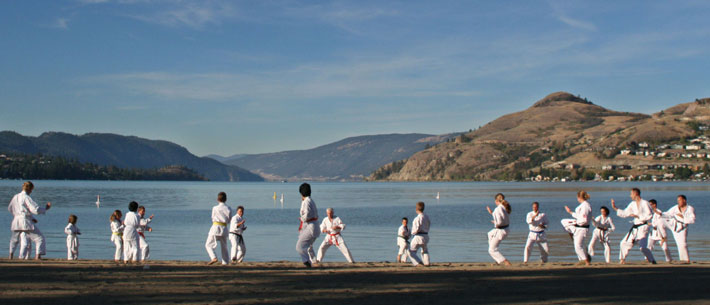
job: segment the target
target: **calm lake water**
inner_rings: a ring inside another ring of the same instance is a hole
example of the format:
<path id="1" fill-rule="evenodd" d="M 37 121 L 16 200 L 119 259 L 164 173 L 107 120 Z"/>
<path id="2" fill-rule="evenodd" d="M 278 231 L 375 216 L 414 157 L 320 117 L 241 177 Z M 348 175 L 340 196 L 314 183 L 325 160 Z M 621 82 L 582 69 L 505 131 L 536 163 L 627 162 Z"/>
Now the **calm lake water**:
<path id="1" fill-rule="evenodd" d="M 559 220 L 570 216 L 563 210 L 566 204 L 573 209 L 577 204 L 575 195 L 580 188 L 589 191 L 595 218 L 603 204 L 610 207 L 609 199 L 613 198 L 624 207 L 629 203 L 629 188 L 640 187 L 644 199 L 655 198 L 663 211 L 675 204 L 677 194 L 685 194 L 696 210 L 697 223 L 690 227 L 689 242 L 691 260 L 710 260 L 710 225 L 703 220 L 710 212 L 707 203 L 710 199 L 710 184 L 697 182 L 638 182 L 620 183 L 590 182 L 556 183 L 504 183 L 482 182 L 459 183 L 312 183 L 313 196 L 322 219 L 328 206 L 348 225 L 342 234 L 356 261 L 393 261 L 396 256 L 396 232 L 402 217 L 415 218 L 414 203 L 424 201 L 432 222 L 429 247 L 432 262 L 493 262 L 487 252 L 486 232 L 491 229 L 491 217 L 485 210 L 486 205 L 493 206 L 493 196 L 499 192 L 504 193 L 513 206 L 511 232 L 501 246 L 503 254 L 511 261 L 522 261 L 522 253 L 528 231 L 525 217 L 532 201 L 538 201 L 551 222 L 548 232 L 552 261 L 577 261 L 570 239 L 563 231 Z M 218 192 L 226 191 L 230 207 L 244 206 L 248 229 L 244 235 L 247 247 L 246 261 L 300 261 L 295 249 L 300 201 L 297 183 L 152 182 L 80 181 L 33 181 L 36 187 L 31 196 L 41 205 L 51 200 L 53 207 L 46 215 L 38 215 L 39 227 L 47 238 L 47 258 L 66 258 L 65 228 L 69 214 L 77 214 L 80 231 L 80 259 L 112 259 L 114 250 L 110 240 L 109 217 L 114 209 L 119 209 L 126 213 L 128 202 L 134 200 L 147 207 L 147 215 L 156 214 L 152 224 L 153 232 L 145 233 L 151 248 L 151 259 L 203 261 L 209 260 L 203 245 L 211 224 L 211 210 Z M 611 235 L 613 261 L 618 259 L 618 242 L 630 228 L 629 220 L 612 216 L 618 230 Z M 0 184 L 0 197 L 8 202 L 21 188 L 22 181 L 2 180 Z M 9 244 L 11 215 L 7 211 L 0 213 L 0 225 L 8 229 L 0 235 L 0 244 Z M 345 262 L 342 254 L 335 248 L 330 248 L 324 261 Z M 630 262 L 644 259 L 639 251 L 635 250 L 629 256 Z M 285 197 L 284 208 L 273 196 L 274 192 Z M 603 261 L 602 251 L 599 247 L 594 261 Z M 659 262 L 664 259 L 658 247 L 654 252 Z M 101 208 L 95 206 L 96 197 L 101 194 Z M 677 259 L 677 251 L 672 240 L 672 255 Z M 536 248 L 531 259 L 538 260 Z M 322 235 L 314 245 L 321 245 Z"/>

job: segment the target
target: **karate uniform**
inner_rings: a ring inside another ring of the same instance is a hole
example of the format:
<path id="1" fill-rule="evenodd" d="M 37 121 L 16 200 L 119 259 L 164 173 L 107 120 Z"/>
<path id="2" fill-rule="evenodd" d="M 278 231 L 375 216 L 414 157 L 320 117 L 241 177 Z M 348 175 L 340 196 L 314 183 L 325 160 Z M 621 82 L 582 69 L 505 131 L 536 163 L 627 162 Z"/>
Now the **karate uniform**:
<path id="1" fill-rule="evenodd" d="M 152 219 L 146 218 L 141 217 L 140 222 L 140 226 L 136 229 L 139 237 L 139 248 L 141 255 L 141 261 L 145 261 L 145 260 L 149 259 L 150 255 L 149 249 L 149 245 L 146 240 L 145 236 L 145 232 L 147 232 L 150 227 L 148 226 Z"/>
<path id="2" fill-rule="evenodd" d="M 687 204 L 685 212 L 681 213 L 677 205 L 662 214 L 668 218 L 667 223 L 673 234 L 678 249 L 680 261 L 689 262 L 689 256 L 687 244 L 688 225 L 695 223 L 695 215 L 694 208 Z M 682 217 L 677 215 L 682 213 Z"/>
<path id="3" fill-rule="evenodd" d="M 638 203 L 634 201 L 630 202 L 626 209 L 617 209 L 617 215 L 622 218 L 630 217 L 630 215 L 636 215 L 633 221 L 633 225 L 630 230 L 622 240 L 620 246 L 620 260 L 625 260 L 629 250 L 633 247 L 634 243 L 638 242 L 639 248 L 646 258 L 648 262 L 655 262 L 654 256 L 647 246 L 649 230 L 650 229 L 649 224 L 653 217 L 649 203 L 645 200 L 641 199 L 642 200 Z"/>
<path id="4" fill-rule="evenodd" d="M 321 232 L 326 229 L 327 234 L 320 246 L 317 255 L 317 262 L 321 262 L 327 250 L 330 246 L 335 245 L 341 252 L 349 263 L 353 263 L 352 256 L 341 234 L 342 230 L 345 230 L 345 225 L 339 217 L 335 217 L 331 219 L 327 217 L 322 221 L 320 228 Z M 334 226 L 337 229 L 333 229 Z"/>
<path id="5" fill-rule="evenodd" d="M 15 249 L 20 241 L 20 235 L 24 232 L 28 238 L 32 240 L 35 244 L 36 250 L 36 255 L 46 255 L 45 244 L 45 238 L 39 229 L 37 225 L 32 223 L 32 215 L 45 214 L 46 210 L 45 207 L 41 207 L 35 203 L 29 195 L 24 190 L 13 197 L 8 206 L 8 210 L 13 216 L 11 227 L 12 234 L 10 239 L 9 248 L 9 255 L 14 256 Z M 20 257 L 29 256 L 25 248 L 20 248 Z"/>
<path id="6" fill-rule="evenodd" d="M 309 262 L 313 262 L 317 260 L 315 253 L 312 246 L 315 241 L 320 235 L 320 231 L 316 223 L 318 219 L 318 214 L 316 205 L 310 196 L 302 200 L 300 211 L 300 216 L 299 237 L 296 245 L 296 249 L 304 263 Z"/>
<path id="7" fill-rule="evenodd" d="M 406 262 L 408 255 L 408 250 L 410 234 L 408 227 L 404 225 L 401 225 L 398 230 L 397 237 L 397 244 L 399 248 L 398 254 L 401 262 Z"/>
<path id="8" fill-rule="evenodd" d="M 586 201 L 581 202 L 572 214 L 573 219 L 563 219 L 561 222 L 565 230 L 569 233 L 573 234 L 573 240 L 575 252 L 577 255 L 579 261 L 586 261 L 588 258 L 587 250 L 584 246 L 584 240 L 588 234 L 590 223 L 592 222 L 591 205 Z"/>
<path id="9" fill-rule="evenodd" d="M 653 229 L 651 234 L 650 234 L 648 246 L 649 250 L 653 251 L 656 241 L 660 244 L 664 253 L 665 259 L 667 263 L 672 261 L 670 250 L 668 246 L 667 237 L 666 222 L 663 218 L 663 216 L 656 213 L 652 211 L 653 213 L 653 217 L 651 223 Z"/>
<path id="10" fill-rule="evenodd" d="M 537 215 L 531 211 L 526 215 L 526 221 L 529 225 L 529 230 L 530 230 L 524 251 L 524 262 L 527 263 L 534 244 L 537 243 L 540 250 L 541 262 L 547 262 L 549 251 L 545 230 L 548 224 L 548 220 L 544 212 Z"/>
<path id="11" fill-rule="evenodd" d="M 610 264 L 610 241 L 609 234 L 615 230 L 615 227 L 612 220 L 610 216 L 604 217 L 600 215 L 596 217 L 592 223 L 595 227 L 592 237 L 588 246 L 588 252 L 590 256 L 594 256 L 594 247 L 596 242 L 599 241 L 604 247 L 604 251 L 605 261 Z"/>
<path id="12" fill-rule="evenodd" d="M 112 233 L 110 240 L 114 243 L 115 247 L 115 251 L 114 260 L 120 260 L 123 252 L 123 240 L 122 238 L 123 234 L 124 226 L 119 220 L 115 220 L 110 222 L 110 228 Z"/>
<path id="13" fill-rule="evenodd" d="M 140 216 L 135 212 L 128 211 L 124 218 L 123 242 L 124 258 L 124 262 L 128 262 L 130 260 L 136 262 L 140 260 L 139 241 L 139 237 L 137 229 L 140 225 Z"/>
<path id="14" fill-rule="evenodd" d="M 30 255 L 31 249 L 31 241 L 27 234 L 23 231 L 20 236 L 20 256 L 17 258 L 21 259 L 28 260 Z"/>
<path id="15" fill-rule="evenodd" d="M 71 223 L 69 223 L 64 231 L 67 235 L 66 243 L 67 245 L 67 255 L 68 253 L 67 260 L 78 260 L 79 246 L 78 234 L 80 234 L 80 229 Z"/>
<path id="16" fill-rule="evenodd" d="M 410 242 L 409 251 L 410 259 L 413 265 L 415 266 L 421 263 L 427 266 L 430 264 L 428 249 L 430 222 L 429 218 L 426 214 L 422 212 L 413 220 L 411 233 L 413 237 Z M 420 259 L 417 252 L 420 247 L 422 250 L 422 258 Z"/>
<path id="17" fill-rule="evenodd" d="M 231 218 L 229 239 L 231 246 L 231 259 L 236 262 L 241 263 L 245 256 L 246 249 L 244 240 L 243 235 L 243 231 L 247 229 L 245 222 L 240 225 L 237 225 L 245 219 L 237 214 L 236 214 Z"/>
<path id="18" fill-rule="evenodd" d="M 490 255 L 498 264 L 503 263 L 506 259 L 499 250 L 499 246 L 502 241 L 506 238 L 509 232 L 509 223 L 510 225 L 509 215 L 507 211 L 502 204 L 497 206 L 494 210 L 492 214 L 493 218 L 494 229 L 490 230 L 487 235 L 488 237 L 489 248 L 488 251 Z"/>
<path id="19" fill-rule="evenodd" d="M 213 224 L 209 231 L 205 246 L 206 249 L 211 260 L 215 260 L 217 257 L 215 251 L 218 241 L 221 248 L 221 264 L 225 265 L 228 264 L 229 256 L 227 240 L 228 230 L 227 226 L 233 214 L 232 209 L 224 203 L 220 202 L 212 208 L 212 215 L 211 217 Z"/>

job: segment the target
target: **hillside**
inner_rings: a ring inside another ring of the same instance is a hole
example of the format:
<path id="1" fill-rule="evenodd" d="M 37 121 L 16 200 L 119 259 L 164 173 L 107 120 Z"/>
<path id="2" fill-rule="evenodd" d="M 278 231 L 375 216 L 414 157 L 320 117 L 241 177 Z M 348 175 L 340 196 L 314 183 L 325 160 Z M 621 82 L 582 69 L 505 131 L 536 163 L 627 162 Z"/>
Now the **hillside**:
<path id="1" fill-rule="evenodd" d="M 706 122 L 710 117 L 710 103 L 701 100 L 672 107 L 665 111 L 651 115 L 615 111 L 607 109 L 565 92 L 556 92 L 545 97 L 526 110 L 502 116 L 477 130 L 459 136 L 452 142 L 443 143 L 417 153 L 405 160 L 391 163 L 375 171 L 368 179 L 373 180 L 418 181 L 459 180 L 510 180 L 528 176 L 556 164 L 575 164 L 581 167 L 601 169 L 604 163 L 627 163 L 626 156 L 617 156 L 619 148 L 632 147 L 641 142 L 658 143 L 671 142 L 696 135 L 697 132 L 689 122 Z"/>
<path id="2" fill-rule="evenodd" d="M 450 137 L 449 135 L 437 136 L 422 134 L 389 134 L 385 135 L 374 135 L 353 137 L 311 149 L 262 154 L 240 155 L 226 161 L 224 163 L 239 166 L 260 174 L 270 180 L 322 180 L 326 181 L 349 180 L 361 180 L 376 169 L 390 162 L 408 157 L 416 152 L 444 141 Z"/>
<path id="3" fill-rule="evenodd" d="M 225 165 L 210 158 L 201 158 L 192 154 L 185 148 L 176 144 L 166 141 L 144 139 L 132 136 L 124 136 L 113 134 L 88 133 L 80 136 L 61 132 L 46 132 L 37 137 L 24 136 L 12 131 L 2 131 L 0 135 L 0 153 L 15 154 L 40 154 L 48 156 L 58 156 L 83 162 L 107 166 L 111 165 L 123 168 L 153 169 L 176 165 L 183 166 L 193 170 L 208 179 L 214 181 L 264 181 L 260 176 L 238 167 Z"/>

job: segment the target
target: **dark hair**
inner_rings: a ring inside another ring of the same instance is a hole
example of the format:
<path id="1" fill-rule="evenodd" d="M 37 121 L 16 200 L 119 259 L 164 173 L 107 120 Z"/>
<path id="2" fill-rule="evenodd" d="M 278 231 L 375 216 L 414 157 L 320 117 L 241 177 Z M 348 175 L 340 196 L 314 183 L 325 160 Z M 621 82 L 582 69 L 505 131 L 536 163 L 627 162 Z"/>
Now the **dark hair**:
<path id="1" fill-rule="evenodd" d="M 539 208 L 539 202 L 536 201 L 531 204 L 533 205 L 537 205 Z"/>
<path id="2" fill-rule="evenodd" d="M 122 215 L 122 212 L 119 210 L 115 210 L 112 215 L 111 215 L 109 219 L 111 220 L 109 221 L 112 221 L 120 219 L 121 217 L 117 215 Z"/>
<path id="3" fill-rule="evenodd" d="M 300 185 L 299 190 L 300 194 L 304 197 L 308 197 L 311 196 L 311 189 L 309 184 L 308 183 L 304 183 Z"/>
<path id="4" fill-rule="evenodd" d="M 512 212 L 512 208 L 510 204 L 507 200 L 502 200 L 501 204 L 503 205 L 508 214 L 510 214 Z"/>
<path id="5" fill-rule="evenodd" d="M 640 197 L 641 193 L 640 189 L 636 188 L 632 188 L 631 191 L 636 193 L 638 197 L 639 195 Z"/>
<path id="6" fill-rule="evenodd" d="M 497 193 L 494 198 L 496 199 L 494 200 L 504 200 L 505 198 L 504 194 L 500 193 Z"/>
<path id="7" fill-rule="evenodd" d="M 220 202 L 225 203 L 227 200 L 227 196 L 225 192 L 220 192 L 217 197 L 218 202 Z"/>
<path id="8" fill-rule="evenodd" d="M 416 205 L 416 210 L 419 211 L 423 212 L 425 208 L 425 203 L 420 201 Z"/>
<path id="9" fill-rule="evenodd" d="M 610 211 L 606 206 L 602 206 L 600 209 L 606 212 L 607 215 L 610 215 Z"/>
<path id="10" fill-rule="evenodd" d="M 141 206 L 138 207 L 138 210 L 145 210 L 145 207 L 141 205 Z"/>
<path id="11" fill-rule="evenodd" d="M 131 201 L 128 206 L 129 211 L 134 212 L 136 212 L 138 207 L 139 206 L 137 202 L 133 201 Z"/>
<path id="12" fill-rule="evenodd" d="M 655 199 L 651 199 L 647 202 L 657 205 L 657 201 Z"/>
<path id="13" fill-rule="evenodd" d="M 681 194 L 681 195 L 676 196 L 679 198 L 681 198 L 686 201 L 687 201 L 687 200 L 686 196 Z"/>
<path id="14" fill-rule="evenodd" d="M 237 211 L 240 210 L 242 210 L 243 212 L 244 208 L 244 207 L 240 205 L 240 206 L 237 207 Z"/>
<path id="15" fill-rule="evenodd" d="M 408 218 L 407 217 L 403 217 L 402 220 L 404 220 L 408 222 Z"/>
<path id="16" fill-rule="evenodd" d="M 31 181 L 27 181 L 23 183 L 23 190 L 26 191 L 30 191 L 34 189 L 34 186 L 32 182 Z"/>
<path id="17" fill-rule="evenodd" d="M 72 214 L 70 214 L 69 217 L 68 222 L 73 224 L 77 221 L 78 217 L 76 215 Z"/>

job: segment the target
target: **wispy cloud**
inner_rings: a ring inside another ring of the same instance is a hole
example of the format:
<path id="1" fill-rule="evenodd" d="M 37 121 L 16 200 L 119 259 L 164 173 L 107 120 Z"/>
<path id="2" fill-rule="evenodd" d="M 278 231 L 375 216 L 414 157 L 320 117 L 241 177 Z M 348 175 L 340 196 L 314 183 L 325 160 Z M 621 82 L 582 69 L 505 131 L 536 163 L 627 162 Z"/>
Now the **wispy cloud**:
<path id="1" fill-rule="evenodd" d="M 128 16 L 145 22 L 174 27 L 186 27 L 200 29 L 207 25 L 218 25 L 230 18 L 236 16 L 236 11 L 230 2 L 220 1 L 179 1 L 174 3 L 171 2 L 153 12 L 147 13 L 129 14 Z"/>
<path id="2" fill-rule="evenodd" d="M 61 29 L 63 30 L 67 30 L 68 28 L 69 19 L 65 18 L 57 18 L 53 24 L 52 25 L 53 28 Z"/>
<path id="3" fill-rule="evenodd" d="M 570 26 L 581 29 L 589 31 L 597 31 L 597 27 L 593 24 L 592 23 L 576 19 L 563 15 L 559 14 L 561 15 L 557 15 L 558 20 Z"/>

